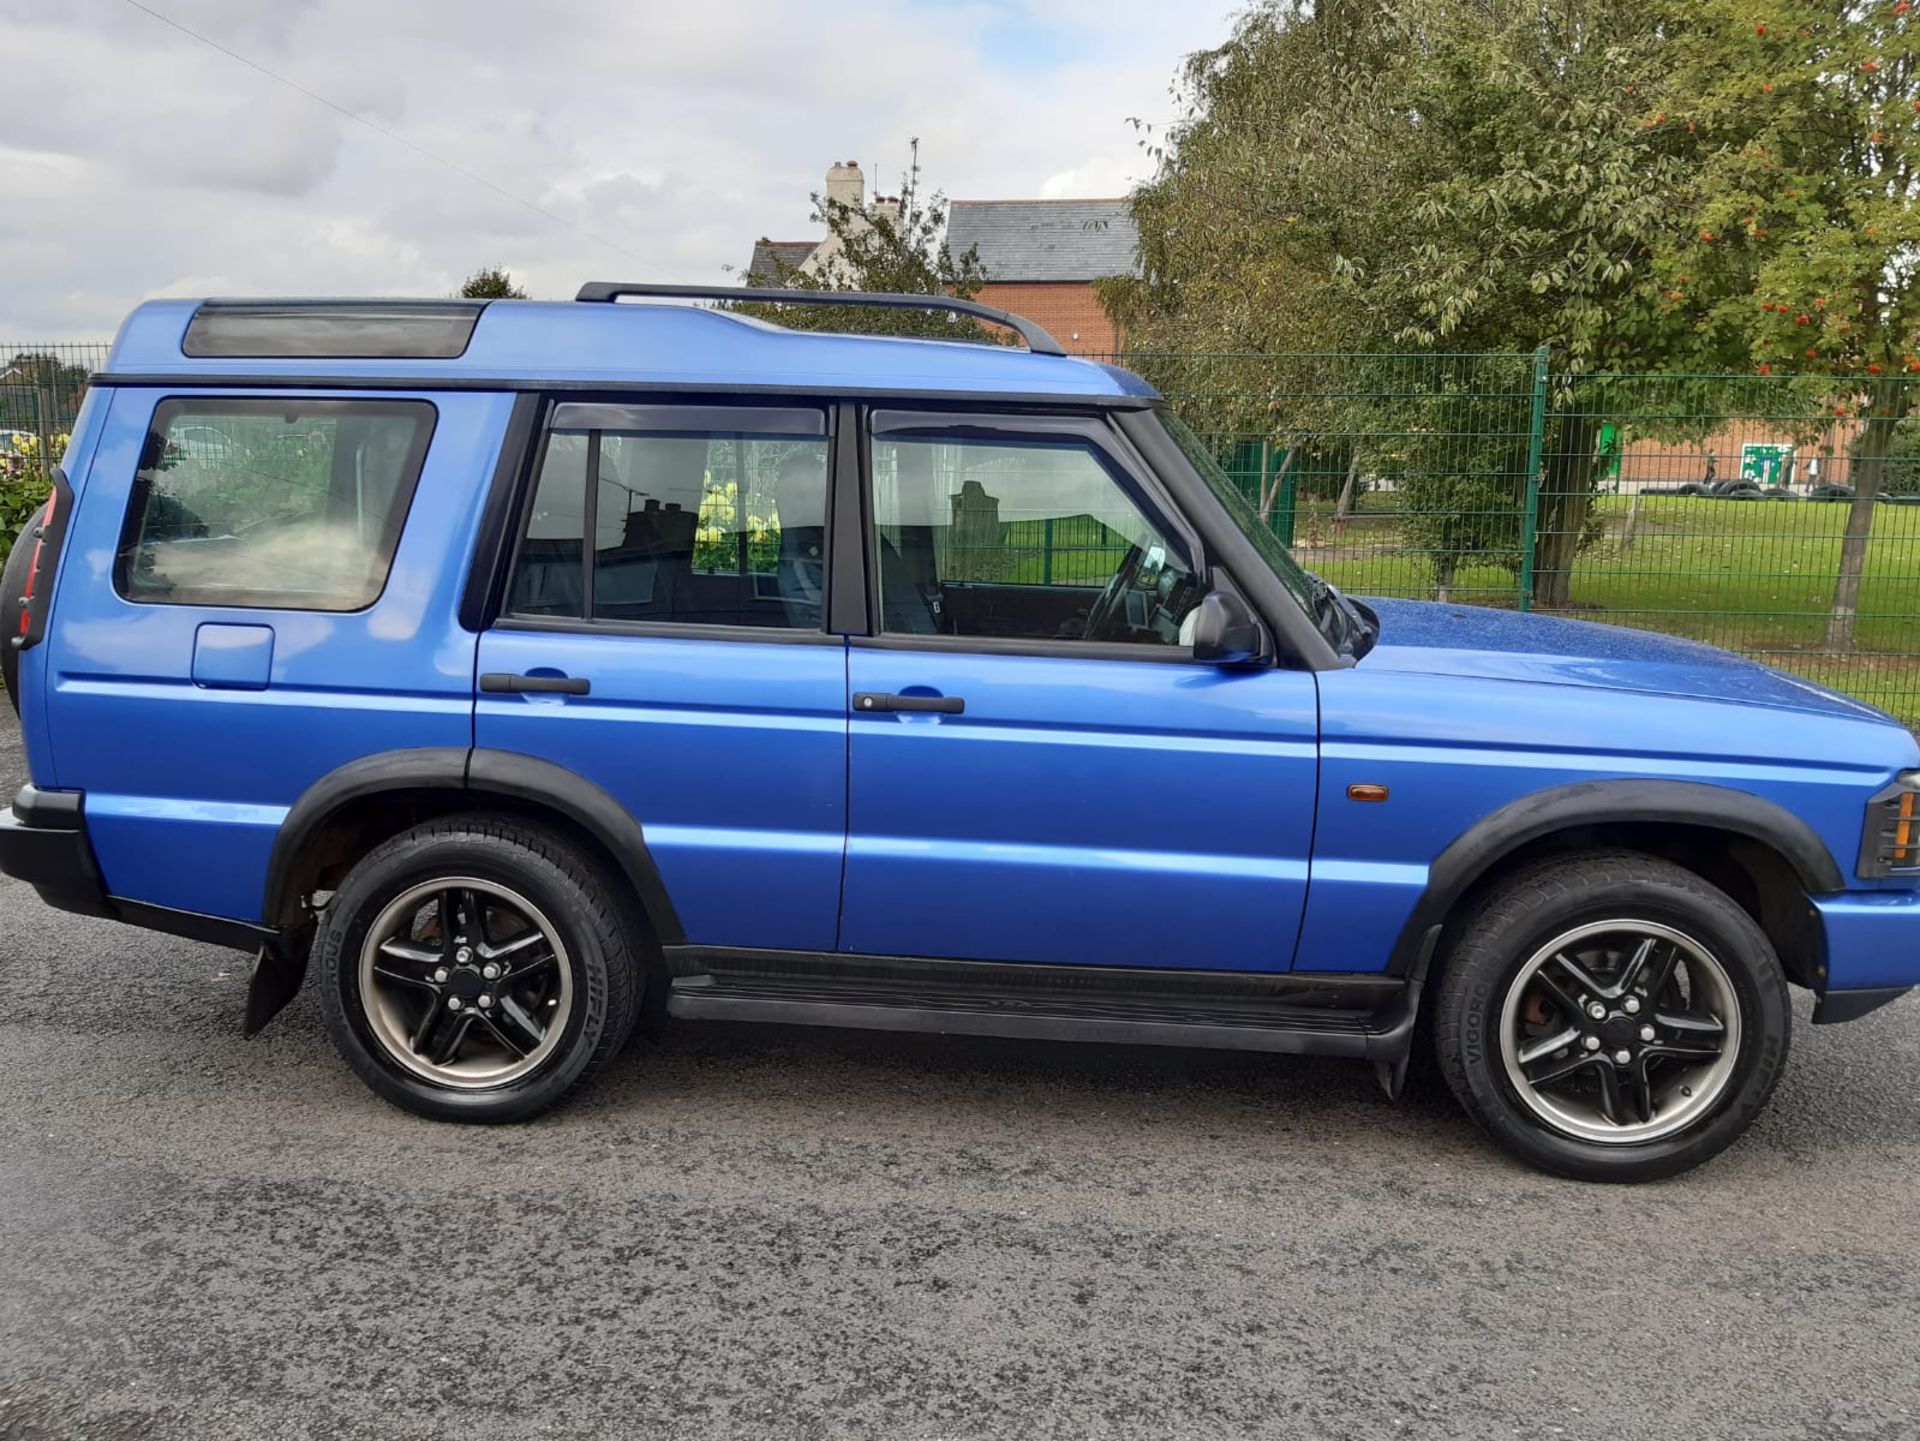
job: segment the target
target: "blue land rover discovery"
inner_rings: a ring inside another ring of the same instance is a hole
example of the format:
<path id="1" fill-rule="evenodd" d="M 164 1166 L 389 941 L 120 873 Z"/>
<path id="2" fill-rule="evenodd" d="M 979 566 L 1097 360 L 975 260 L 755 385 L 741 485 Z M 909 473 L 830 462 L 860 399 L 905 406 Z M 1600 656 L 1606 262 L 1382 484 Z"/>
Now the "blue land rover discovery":
<path id="1" fill-rule="evenodd" d="M 348 1062 L 389 1102 L 451 1121 L 524 1120 L 587 1085 L 651 1007 L 665 1015 L 1323 1054 L 1369 1061 L 1394 1092 L 1416 1046 L 1430 1046 L 1459 1101 L 1499 1143 L 1551 1172 L 1621 1181 L 1675 1173 L 1726 1147 L 1767 1101 L 1789 1052 L 1789 982 L 1816 994 L 1815 1021 L 1853 1019 L 1920 982 L 1920 751 L 1907 731 L 1870 707 L 1696 643 L 1450 604 L 1349 600 L 1293 562 L 1202 448 L 1137 376 L 1071 357 L 1030 322 L 954 303 L 1019 331 L 1026 348 L 789 332 L 668 287 L 593 284 L 573 303 L 152 302 L 131 315 L 87 397 L 49 501 L 6 568 L 6 686 L 20 712 L 32 777 L 0 825 L 0 866 L 57 906 L 258 952 L 245 1023 L 258 1030 L 314 969 L 330 1031 Z"/>

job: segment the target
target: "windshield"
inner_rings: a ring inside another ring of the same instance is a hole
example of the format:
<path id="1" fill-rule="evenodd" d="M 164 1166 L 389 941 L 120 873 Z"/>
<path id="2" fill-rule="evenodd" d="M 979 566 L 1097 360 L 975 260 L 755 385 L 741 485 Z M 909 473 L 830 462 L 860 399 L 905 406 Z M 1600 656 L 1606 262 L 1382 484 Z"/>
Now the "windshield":
<path id="1" fill-rule="evenodd" d="M 1159 417 L 1174 440 L 1220 500 L 1235 524 L 1248 538 L 1262 558 L 1310 611 L 1314 606 L 1321 583 L 1300 566 L 1197 434 L 1179 417 L 1163 409 Z"/>

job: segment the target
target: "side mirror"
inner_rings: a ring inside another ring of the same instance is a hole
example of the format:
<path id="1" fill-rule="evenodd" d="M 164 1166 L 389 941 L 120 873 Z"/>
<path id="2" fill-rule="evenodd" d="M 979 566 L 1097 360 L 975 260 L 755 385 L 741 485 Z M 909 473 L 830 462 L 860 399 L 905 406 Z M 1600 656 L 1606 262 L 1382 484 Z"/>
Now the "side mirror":
<path id="1" fill-rule="evenodd" d="M 1193 653 L 1196 661 L 1223 666 L 1239 665 L 1259 658 L 1262 652 L 1262 639 L 1259 625 L 1247 605 L 1237 596 L 1216 591 L 1206 595 L 1197 607 L 1193 636 Z"/>

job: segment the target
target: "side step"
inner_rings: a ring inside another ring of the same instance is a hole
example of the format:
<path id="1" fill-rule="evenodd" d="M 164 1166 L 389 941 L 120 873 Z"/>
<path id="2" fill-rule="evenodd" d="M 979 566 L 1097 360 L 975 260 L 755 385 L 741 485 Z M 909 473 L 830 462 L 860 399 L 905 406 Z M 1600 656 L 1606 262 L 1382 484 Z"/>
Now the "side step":
<path id="1" fill-rule="evenodd" d="M 1325 999 L 1332 985 L 1273 987 L 1263 994 L 1246 987 L 1165 986 L 1166 972 L 1140 972 L 1138 989 L 1121 984 L 1092 987 L 1071 974 L 1059 984 L 994 985 L 1003 968 L 986 966 L 978 983 L 954 979 L 955 963 L 929 966 L 927 976 L 815 973 L 723 969 L 709 960 L 697 974 L 680 974 L 671 984 L 666 1011 L 675 1018 L 761 1022 L 943 1034 L 1242 1050 L 1344 1057 L 1398 1065 L 1407 1054 L 1415 1019 L 1419 983 L 1368 977 L 1358 989 L 1377 1005 L 1308 1004 Z M 1070 971 L 1074 968 L 1034 967 L 1029 972 Z"/>

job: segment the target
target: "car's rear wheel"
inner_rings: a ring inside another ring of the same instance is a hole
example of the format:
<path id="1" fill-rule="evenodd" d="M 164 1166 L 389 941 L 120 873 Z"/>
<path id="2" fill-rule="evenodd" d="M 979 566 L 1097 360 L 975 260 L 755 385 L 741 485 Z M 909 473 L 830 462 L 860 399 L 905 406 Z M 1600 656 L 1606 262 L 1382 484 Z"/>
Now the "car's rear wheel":
<path id="1" fill-rule="evenodd" d="M 559 835 L 507 818 L 457 817 L 416 827 L 380 845 L 354 867 L 328 905 L 316 943 L 329 1030 L 347 1062 L 383 1097 L 412 1111 L 442 1119 L 490 1122 L 526 1120 L 565 1100 L 616 1055 L 634 1025 L 644 980 L 623 909 L 606 879 Z"/>
<path id="2" fill-rule="evenodd" d="M 1446 960 L 1436 1000 L 1436 1046 L 1442 1070 L 1463 1106 L 1502 1145 L 1542 1169 L 1585 1179 L 1635 1181 L 1675 1174 L 1710 1158 L 1743 1132 L 1767 1101 L 1785 1063 L 1791 1023 L 1784 976 L 1770 943 L 1749 915 L 1724 893 L 1678 865 L 1635 853 L 1608 852 L 1558 858 L 1520 873 L 1483 899 L 1463 924 Z"/>

